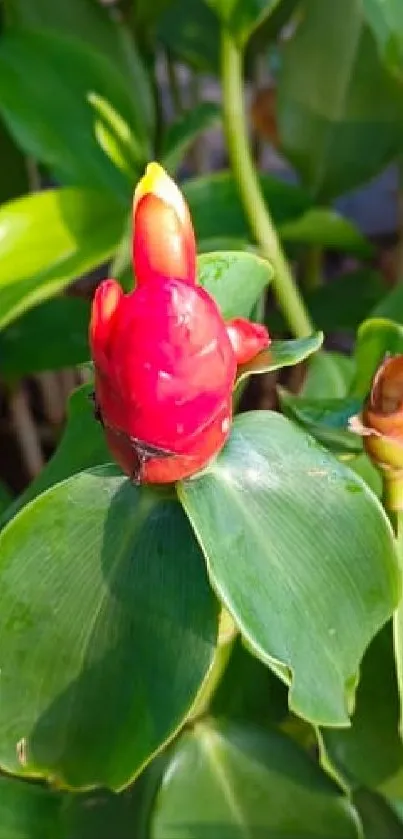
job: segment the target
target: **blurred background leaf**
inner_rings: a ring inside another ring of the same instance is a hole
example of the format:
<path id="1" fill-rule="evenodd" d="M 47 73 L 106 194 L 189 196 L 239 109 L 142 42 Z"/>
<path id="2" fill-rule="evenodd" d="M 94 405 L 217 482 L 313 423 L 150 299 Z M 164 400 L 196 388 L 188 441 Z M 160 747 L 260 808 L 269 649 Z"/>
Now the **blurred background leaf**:
<path id="1" fill-rule="evenodd" d="M 304 184 L 315 198 L 325 201 L 340 195 L 373 177 L 400 152 L 402 141 L 402 105 L 401 90 L 381 64 L 372 34 L 365 24 L 362 0 L 314 0 L 305 0 L 296 30 L 284 45 L 280 70 L 278 96 L 278 114 L 281 148 L 300 174 Z"/>
<path id="2" fill-rule="evenodd" d="M 132 129 L 139 150 L 138 173 L 147 159 L 150 148 L 142 114 L 131 94 L 130 84 L 108 59 L 87 44 L 64 35 L 45 32 L 11 32 L 2 36 L 0 44 L 0 111 L 12 134 L 25 152 L 48 165 L 52 172 L 65 182 L 107 189 L 126 201 L 130 198 L 131 185 L 105 154 L 96 138 L 94 110 L 88 99 L 89 95 L 96 94 L 110 104 Z"/>
<path id="3" fill-rule="evenodd" d="M 119 240 L 125 219 L 124 212 L 108 193 L 70 187 L 50 190 L 26 196 L 4 205 L 0 209 L 0 327 L 4 327 L 29 308 L 57 293 L 73 280 L 107 260 L 113 253 Z"/>

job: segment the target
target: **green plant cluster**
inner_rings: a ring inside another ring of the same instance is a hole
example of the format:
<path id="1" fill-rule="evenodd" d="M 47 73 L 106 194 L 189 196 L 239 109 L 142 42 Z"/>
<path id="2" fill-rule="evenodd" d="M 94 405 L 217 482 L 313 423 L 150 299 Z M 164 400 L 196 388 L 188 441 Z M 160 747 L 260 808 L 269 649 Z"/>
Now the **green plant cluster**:
<path id="1" fill-rule="evenodd" d="M 378 175 L 391 161 L 403 166 L 403 2 L 396 0 L 126 0 L 111 4 L 90 0 L 4 0 L 0 7 L 0 381 L 10 395 L 26 375 L 88 364 L 89 301 L 66 293 L 72 282 L 103 266 L 129 290 L 132 191 L 149 160 L 156 159 L 177 179 L 211 127 L 223 126 L 229 160 L 227 170 L 194 174 L 180 183 L 192 213 L 198 244 L 198 279 L 215 298 L 225 317 L 263 318 L 268 287 L 277 306 L 266 323 L 274 337 L 269 349 L 241 371 L 240 380 L 305 362 L 308 373 L 298 393 L 278 386 L 279 411 L 256 410 L 237 414 L 228 443 L 210 467 L 166 492 L 157 487 L 134 487 L 110 461 L 101 427 L 94 422 L 87 384 L 72 393 L 65 431 L 45 468 L 16 499 L 0 498 L 0 839 L 331 839 L 400 839 L 403 835 L 403 808 L 401 539 L 382 504 L 382 480 L 347 422 L 360 411 L 376 369 L 387 353 L 403 353 L 403 294 L 401 281 L 389 292 L 374 262 L 374 245 L 332 206 L 333 200 Z M 298 175 L 298 185 L 259 171 L 250 141 L 243 89 L 262 63 L 275 69 L 277 147 Z M 338 252 L 354 259 L 354 267 L 324 284 L 324 254 Z M 222 106 L 199 99 L 200 81 L 207 73 L 221 83 Z M 346 334 L 353 349 L 350 356 L 323 348 L 323 332 Z M 163 59 L 175 115 L 167 125 L 159 68 Z M 186 104 L 178 77 L 178 65 L 185 65 L 194 83 L 194 101 Z"/>

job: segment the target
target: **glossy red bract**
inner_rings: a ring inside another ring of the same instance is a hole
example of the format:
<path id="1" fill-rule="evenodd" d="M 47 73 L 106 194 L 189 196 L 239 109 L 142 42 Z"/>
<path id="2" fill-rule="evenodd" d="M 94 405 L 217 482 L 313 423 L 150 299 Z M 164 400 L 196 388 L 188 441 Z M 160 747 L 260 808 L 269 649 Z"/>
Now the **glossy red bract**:
<path id="1" fill-rule="evenodd" d="M 114 280 L 105 280 L 98 288 L 94 297 L 90 330 L 90 340 L 95 369 L 95 393 L 98 415 L 103 423 L 110 451 L 125 472 L 136 482 L 164 483 L 176 481 L 194 474 L 207 464 L 222 447 L 230 431 L 232 412 L 232 395 L 238 362 L 248 360 L 270 342 L 265 328 L 239 319 L 227 325 L 214 301 L 202 287 L 196 285 L 194 235 L 188 210 L 179 190 L 157 164 L 151 164 L 135 193 L 133 258 L 138 287 L 126 296 Z"/>

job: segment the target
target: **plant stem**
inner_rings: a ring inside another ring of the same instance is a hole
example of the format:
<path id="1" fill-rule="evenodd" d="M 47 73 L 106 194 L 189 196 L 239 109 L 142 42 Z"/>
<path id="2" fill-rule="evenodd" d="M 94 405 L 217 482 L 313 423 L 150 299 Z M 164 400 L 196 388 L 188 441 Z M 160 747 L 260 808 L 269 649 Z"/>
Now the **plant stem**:
<path id="1" fill-rule="evenodd" d="M 304 337 L 315 331 L 299 290 L 294 281 L 290 268 L 284 254 L 268 208 L 265 203 L 251 154 L 243 95 L 243 54 L 229 33 L 223 30 L 222 37 L 222 75 L 224 122 L 230 159 L 233 172 L 251 229 L 263 253 L 273 265 L 274 270 L 273 289 L 279 305 L 290 328 L 296 337 Z"/>

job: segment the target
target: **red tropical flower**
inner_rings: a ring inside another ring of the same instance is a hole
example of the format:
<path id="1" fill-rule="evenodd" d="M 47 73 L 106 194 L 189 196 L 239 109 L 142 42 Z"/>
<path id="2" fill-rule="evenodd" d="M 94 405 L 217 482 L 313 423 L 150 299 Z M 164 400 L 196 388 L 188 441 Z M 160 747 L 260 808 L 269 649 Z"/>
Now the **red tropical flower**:
<path id="1" fill-rule="evenodd" d="M 180 480 L 197 472 L 222 448 L 229 434 L 232 415 L 232 393 L 238 364 L 247 362 L 270 342 L 266 328 L 240 318 L 225 323 L 215 302 L 203 288 L 196 285 L 196 245 L 189 210 L 179 189 L 158 164 L 151 163 L 135 191 L 134 208 L 133 264 L 137 288 L 125 295 L 116 280 L 107 279 L 97 288 L 93 302 L 90 330 L 90 341 L 95 370 L 95 398 L 98 416 L 102 421 L 110 450 L 125 472 L 136 482 L 163 483 Z"/>

